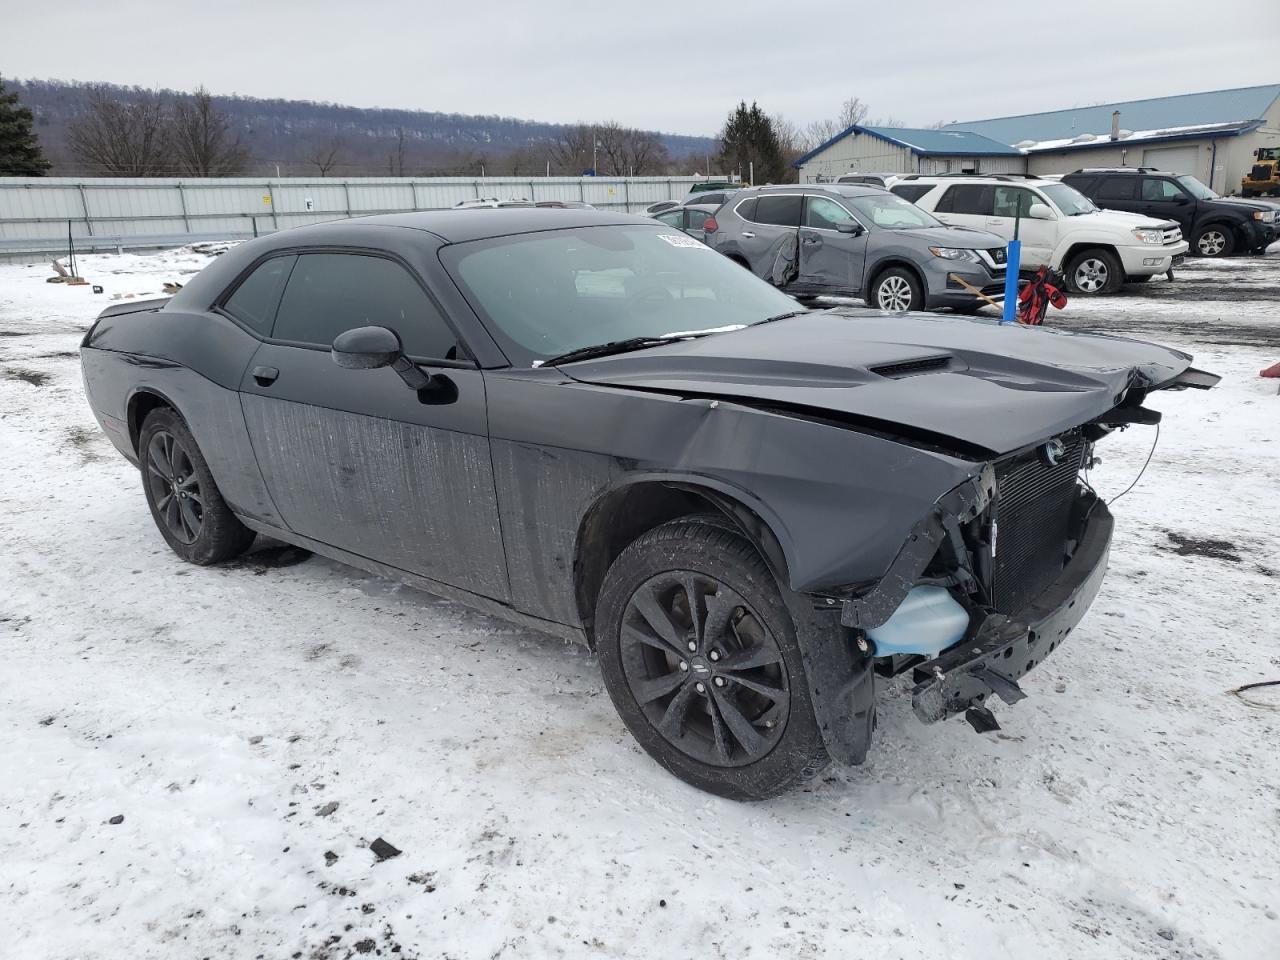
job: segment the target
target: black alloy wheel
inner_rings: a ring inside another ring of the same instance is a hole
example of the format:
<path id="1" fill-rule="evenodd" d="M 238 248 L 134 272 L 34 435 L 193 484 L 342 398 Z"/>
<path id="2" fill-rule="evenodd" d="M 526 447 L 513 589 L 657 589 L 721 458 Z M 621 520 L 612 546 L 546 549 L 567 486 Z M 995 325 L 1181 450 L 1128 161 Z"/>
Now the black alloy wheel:
<path id="1" fill-rule="evenodd" d="M 815 716 L 803 652 L 789 603 L 801 603 L 774 574 L 755 545 L 734 523 L 717 514 L 696 514 L 668 521 L 640 535 L 614 559 L 600 588 L 593 625 L 593 638 L 606 688 L 620 716 L 640 746 L 664 768 L 695 787 L 738 801 L 771 798 L 818 774 L 831 760 Z"/>
<path id="2" fill-rule="evenodd" d="M 195 472 L 190 453 L 174 435 L 163 429 L 152 433 L 147 449 L 146 472 L 156 510 L 170 533 L 183 544 L 193 544 L 203 528 L 204 500 L 198 477 Z"/>
<path id="3" fill-rule="evenodd" d="M 145 495 L 157 528 L 172 550 L 185 561 L 203 565 L 225 561 L 241 554 L 252 544 L 256 534 L 240 521 L 224 500 L 205 459 L 185 421 L 172 409 L 163 407 L 150 412 L 142 426 L 137 449 Z"/>
<path id="4" fill-rule="evenodd" d="M 638 706 L 666 741 L 695 760 L 713 766 L 731 767 L 752 763 L 766 756 L 782 738 L 789 714 L 790 694 L 781 649 L 771 632 L 739 593 L 705 573 L 674 569 L 651 578 L 638 587 L 626 605 L 621 632 L 622 663 L 628 686 Z"/>

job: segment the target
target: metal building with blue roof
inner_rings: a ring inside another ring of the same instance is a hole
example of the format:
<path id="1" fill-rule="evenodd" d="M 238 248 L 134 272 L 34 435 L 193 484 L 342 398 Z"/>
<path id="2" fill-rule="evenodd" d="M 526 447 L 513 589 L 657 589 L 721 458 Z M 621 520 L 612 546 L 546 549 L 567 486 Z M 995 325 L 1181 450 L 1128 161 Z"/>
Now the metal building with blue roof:
<path id="1" fill-rule="evenodd" d="M 1240 193 L 1240 179 L 1249 171 L 1257 148 L 1280 146 L 1280 83 L 1061 109 L 1039 113 L 951 123 L 935 130 L 854 125 L 797 160 L 801 182 L 830 179 L 853 172 L 1025 172 L 1044 175 L 1067 173 L 1082 167 L 1146 166 L 1192 175 L 1222 194 Z"/>

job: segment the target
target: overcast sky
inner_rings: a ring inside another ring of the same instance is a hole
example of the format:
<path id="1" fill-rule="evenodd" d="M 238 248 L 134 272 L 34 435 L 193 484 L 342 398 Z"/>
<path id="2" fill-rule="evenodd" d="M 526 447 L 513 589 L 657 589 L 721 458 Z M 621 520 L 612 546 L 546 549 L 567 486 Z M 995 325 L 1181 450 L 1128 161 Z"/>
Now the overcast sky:
<path id="1" fill-rule="evenodd" d="M 0 74 L 22 78 L 56 78 L 190 89 L 201 83 L 216 93 L 506 116 L 557 122 L 603 120 L 679 133 L 715 135 L 732 105 L 744 98 L 799 124 L 837 114 L 840 103 L 853 94 L 870 104 L 872 118 L 892 117 L 909 125 L 982 118 L 1096 103 L 1280 81 L 1280 2 L 1268 0 L 1157 3 L 1087 0 L 1055 5 L 941 2 L 875 3 L 746 2 L 701 4 L 675 0 L 629 3 L 558 0 L 518 3 L 421 0 L 163 0 L 61 0 L 56 6 L 0 0 Z"/>

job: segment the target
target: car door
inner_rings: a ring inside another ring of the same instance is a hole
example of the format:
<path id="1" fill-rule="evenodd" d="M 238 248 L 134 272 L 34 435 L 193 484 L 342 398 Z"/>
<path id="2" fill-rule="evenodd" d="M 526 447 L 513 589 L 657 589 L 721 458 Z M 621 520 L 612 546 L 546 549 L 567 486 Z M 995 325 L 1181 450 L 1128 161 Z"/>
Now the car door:
<path id="1" fill-rule="evenodd" d="M 1185 236 L 1191 236 L 1195 215 L 1196 203 L 1177 182 L 1168 178 L 1145 176 L 1141 179 L 1139 211 L 1157 219 L 1172 220 L 1179 223 Z"/>
<path id="2" fill-rule="evenodd" d="M 805 196 L 803 220 L 799 233 L 799 278 L 797 286 L 816 291 L 856 294 L 860 292 L 869 235 L 855 216 L 835 199 L 822 195 Z M 841 224 L 858 226 L 858 233 L 842 233 L 839 229 Z"/>
<path id="3" fill-rule="evenodd" d="M 739 246 L 746 257 L 753 272 L 767 279 L 773 276 L 779 253 L 792 243 L 799 228 L 802 210 L 802 195 L 798 192 L 791 194 L 762 194 L 755 198 L 751 221 L 743 220 L 739 235 Z"/>
<path id="4" fill-rule="evenodd" d="M 1140 212 L 1142 204 L 1137 195 L 1138 177 L 1123 175 L 1121 176 L 1102 176 L 1097 182 L 1093 191 L 1086 193 L 1100 208 L 1130 212 Z M 1074 182 L 1068 185 L 1075 186 Z"/>
<path id="5" fill-rule="evenodd" d="M 1056 242 L 1058 211 L 1044 198 L 1026 187 L 996 184 L 991 187 L 992 211 L 981 228 L 1011 240 L 1016 234 L 1021 243 L 1021 264 L 1028 266 L 1037 266 L 1049 261 Z M 1048 209 L 1053 219 L 1034 219 L 1029 215 L 1032 204 L 1040 204 Z"/>
<path id="6" fill-rule="evenodd" d="M 691 236 L 705 242 L 705 223 L 712 215 L 709 211 L 695 208 L 685 208 L 685 222 L 682 229 Z"/>
<path id="7" fill-rule="evenodd" d="M 505 602 L 509 594 L 488 439 L 484 380 L 440 310 L 407 265 L 378 251 L 300 251 L 285 281 L 269 339 L 256 352 L 240 386 L 241 402 L 254 452 L 268 489 L 287 527 L 299 535 L 424 577 Z M 357 370 L 338 368 L 329 353 L 333 339 L 345 330 L 369 325 L 389 327 L 399 334 L 406 353 L 434 378 L 429 388 L 414 392 L 390 369 Z"/>

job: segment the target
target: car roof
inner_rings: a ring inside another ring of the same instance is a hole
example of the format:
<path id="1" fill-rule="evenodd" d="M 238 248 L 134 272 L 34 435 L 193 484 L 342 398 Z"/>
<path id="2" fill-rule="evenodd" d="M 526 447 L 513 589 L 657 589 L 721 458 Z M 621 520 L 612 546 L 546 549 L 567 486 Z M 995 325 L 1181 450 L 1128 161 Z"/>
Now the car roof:
<path id="1" fill-rule="evenodd" d="M 975 174 L 962 176 L 948 175 L 912 175 L 903 179 L 902 184 L 916 183 L 930 185 L 941 185 L 979 183 L 983 184 L 999 182 L 1025 186 L 1044 186 L 1059 182 L 1043 178 L 1020 175 L 992 174 L 988 175 Z"/>
<path id="2" fill-rule="evenodd" d="M 323 229 L 326 234 L 336 230 L 349 230 L 356 232 L 366 227 L 393 227 L 418 230 L 430 233 L 447 242 L 462 242 L 544 230 L 592 226 L 635 224 L 652 225 L 652 220 L 642 216 L 591 209 L 566 208 L 508 207 L 504 208 L 468 208 L 375 215 L 293 228 L 288 233 L 293 238 L 304 239 L 306 231 Z"/>
<path id="3" fill-rule="evenodd" d="M 823 192 L 845 197 L 856 197 L 881 195 L 886 192 L 883 188 L 868 184 L 813 183 L 811 184 L 784 184 L 755 188 L 751 192 L 757 194 L 802 192 Z"/>

